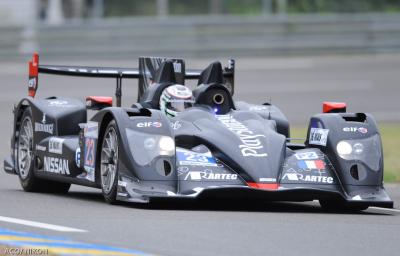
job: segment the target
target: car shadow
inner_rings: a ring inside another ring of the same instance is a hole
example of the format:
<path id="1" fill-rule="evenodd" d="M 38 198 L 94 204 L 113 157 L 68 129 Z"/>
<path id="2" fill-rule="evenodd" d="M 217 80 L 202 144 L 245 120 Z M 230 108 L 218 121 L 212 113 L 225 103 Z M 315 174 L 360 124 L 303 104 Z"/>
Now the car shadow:
<path id="1" fill-rule="evenodd" d="M 240 201 L 236 200 L 183 200 L 179 201 L 173 200 L 162 201 L 158 200 L 148 204 L 128 203 L 120 203 L 120 205 L 129 208 L 148 210 L 161 210 L 192 211 L 225 211 L 248 212 L 260 212 L 285 213 L 322 214 L 320 213 L 341 214 L 364 215 L 394 215 L 386 212 L 351 211 L 335 210 L 326 210 L 320 207 L 320 206 L 316 201 L 310 202 L 286 202 L 281 201 L 277 202 L 269 202 L 257 200 L 244 200 Z"/>
<path id="2" fill-rule="evenodd" d="M 25 192 L 24 190 L 20 189 L 4 189 L 6 190 L 2 190 L 2 192 L 11 193 L 16 193 L 23 196 L 23 195 L 28 193 L 30 195 L 37 195 L 55 198 L 70 198 L 82 201 L 89 201 L 94 202 L 105 203 L 102 195 L 100 189 L 99 192 L 95 191 L 70 191 L 67 193 L 63 194 L 57 193 L 35 192 Z"/>
<path id="3" fill-rule="evenodd" d="M 92 202 L 107 203 L 105 202 L 100 190 L 98 191 L 100 192 L 95 192 L 89 191 L 81 192 L 73 191 L 66 193 L 68 194 L 59 195 L 62 196 L 79 200 L 90 201 Z"/>
<path id="4" fill-rule="evenodd" d="M 110 205 L 110 207 L 121 207 L 145 210 L 154 210 L 161 211 L 165 210 L 186 211 L 219 211 L 224 212 L 228 211 L 235 212 L 259 212 L 282 213 L 292 213 L 315 214 L 327 213 L 334 214 L 370 215 L 387 216 L 397 215 L 389 212 L 365 211 L 329 211 L 322 208 L 319 205 L 316 201 L 310 202 L 290 202 L 282 201 L 274 202 L 258 200 L 237 200 L 215 199 L 210 199 L 206 200 L 202 199 L 197 200 L 189 199 L 157 199 L 159 200 L 154 200 L 149 203 L 137 203 L 119 202 L 114 205 Z M 59 197 L 102 204 L 106 204 L 100 190 L 98 191 L 71 191 L 65 194 L 34 193 L 54 197 Z M 8 191 L 15 193 L 28 193 L 21 190 L 13 190 Z"/>

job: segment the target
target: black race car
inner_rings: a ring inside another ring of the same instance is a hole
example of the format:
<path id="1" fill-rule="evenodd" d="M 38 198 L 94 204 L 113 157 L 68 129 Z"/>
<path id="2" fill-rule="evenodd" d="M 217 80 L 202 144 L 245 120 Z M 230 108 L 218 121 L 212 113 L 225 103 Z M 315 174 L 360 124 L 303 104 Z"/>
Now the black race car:
<path id="1" fill-rule="evenodd" d="M 219 62 L 212 63 L 205 70 L 186 70 L 183 59 L 152 58 L 146 57 L 139 58 L 139 69 L 39 65 L 37 53 L 30 63 L 29 96 L 22 99 L 14 109 L 14 132 L 11 139 L 11 155 L 4 160 L 5 172 L 18 175 L 24 190 L 60 193 L 68 192 L 71 183 L 102 189 L 105 200 L 110 203 L 121 201 L 146 203 L 157 198 L 220 198 L 301 201 L 319 200 L 322 206 L 326 208 L 360 210 L 373 206 L 392 208 L 393 204 L 383 186 L 383 156 L 380 136 L 374 117 L 365 113 L 346 113 L 346 104 L 324 102 L 324 112 L 311 117 L 306 138 L 304 144 L 292 143 L 289 133 L 289 123 L 283 113 L 275 106 L 268 103 L 257 105 L 233 100 L 234 86 L 234 61 L 230 60 L 228 66 L 223 68 Z M 82 100 L 58 96 L 42 99 L 35 99 L 38 82 L 38 73 L 91 77 L 116 78 L 116 107 L 112 106 L 112 97 L 86 97 L 86 105 Z M 198 84 L 193 91 L 196 104 L 170 119 L 159 110 L 159 99 L 163 90 L 174 83 L 184 85 L 187 79 L 197 80 Z M 121 108 L 121 86 L 123 77 L 139 79 L 138 100 L 129 108 Z M 87 109 L 96 110 L 94 116 L 88 121 Z"/>

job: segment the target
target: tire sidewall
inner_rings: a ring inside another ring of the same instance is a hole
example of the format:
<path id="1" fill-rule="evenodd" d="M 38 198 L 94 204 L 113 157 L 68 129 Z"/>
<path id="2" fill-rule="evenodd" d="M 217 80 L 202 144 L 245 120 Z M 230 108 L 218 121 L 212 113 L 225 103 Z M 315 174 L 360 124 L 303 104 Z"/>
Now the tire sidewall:
<path id="1" fill-rule="evenodd" d="M 19 129 L 19 136 L 17 142 L 17 151 L 16 160 L 18 171 L 18 176 L 21 184 L 24 189 L 28 189 L 32 186 L 32 182 L 34 178 L 34 160 L 35 156 L 33 153 L 33 147 L 32 150 L 32 157 L 29 170 L 27 175 L 26 178 L 23 178 L 20 173 L 19 166 L 19 144 L 21 129 L 23 129 L 22 124 L 23 126 L 24 120 L 29 116 L 32 127 L 32 133 L 33 131 L 32 138 L 33 142 L 34 140 L 34 132 L 33 127 L 32 113 L 30 107 L 28 107 L 24 112 L 21 119 L 21 125 Z"/>
<path id="2" fill-rule="evenodd" d="M 117 187 L 119 177 L 118 172 L 118 166 L 120 146 L 119 139 L 120 138 L 118 129 L 115 120 L 112 120 L 108 125 L 102 138 L 101 142 L 101 146 L 99 158 L 99 168 L 100 176 L 99 174 L 101 187 L 102 189 L 102 193 L 107 203 L 115 204 L 116 202 L 116 198 L 117 194 L 118 186 Z M 109 193 L 106 193 L 103 188 L 103 183 L 102 181 L 103 177 L 101 173 L 101 162 L 100 164 L 101 159 L 101 155 L 106 136 L 111 128 L 113 128 L 116 133 L 118 148 L 118 159 L 116 165 L 117 165 L 116 170 L 116 172 L 112 187 Z"/>

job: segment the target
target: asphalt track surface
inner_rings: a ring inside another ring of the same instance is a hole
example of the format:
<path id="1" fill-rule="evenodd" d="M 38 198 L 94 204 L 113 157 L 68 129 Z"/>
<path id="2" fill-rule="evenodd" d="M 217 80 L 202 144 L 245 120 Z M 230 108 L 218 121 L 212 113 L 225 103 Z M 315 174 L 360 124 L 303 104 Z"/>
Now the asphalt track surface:
<path id="1" fill-rule="evenodd" d="M 40 194 L 23 192 L 16 176 L 6 174 L 0 170 L 0 228 L 18 232 L 22 231 L 42 235 L 64 237 L 78 241 L 132 249 L 159 255 L 398 255 L 400 250 L 400 210 L 389 210 L 374 208 L 356 214 L 322 212 L 317 202 L 305 203 L 216 203 L 200 204 L 171 202 L 161 203 L 152 206 L 130 205 L 111 206 L 104 203 L 99 190 L 73 186 L 67 195 Z M 311 115 L 320 111 L 322 100 L 346 101 L 350 111 L 364 111 L 373 113 L 380 122 L 400 122 L 400 85 L 400 55 L 370 55 L 343 57 L 322 57 L 287 59 L 237 59 L 236 98 L 254 102 L 264 102 L 270 99 L 286 113 L 290 121 L 296 124 L 305 124 Z M 0 158 L 9 153 L 12 116 L 11 111 L 13 104 L 27 92 L 26 65 L 19 63 L 0 63 L 0 78 L 1 88 L 0 99 L 1 133 Z M 115 81 L 84 78 L 60 78 L 41 76 L 38 96 L 64 95 L 82 97 L 89 95 L 112 95 Z M 128 81 L 123 84 L 125 105 L 132 102 L 135 97 L 135 81 Z M 397 208 L 400 204 L 400 185 L 386 184 L 387 189 Z M 136 66 L 136 62 L 101 61 L 106 65 Z M 188 66 L 202 67 L 207 64 L 206 60 L 187 62 Z M 40 222 L 36 227 L 21 224 L 21 220 Z M 7 218 L 16 218 L 20 224 L 7 222 Z M 79 60 L 79 64 L 85 65 L 96 64 L 92 62 Z M 52 228 L 43 224 L 59 225 Z"/>

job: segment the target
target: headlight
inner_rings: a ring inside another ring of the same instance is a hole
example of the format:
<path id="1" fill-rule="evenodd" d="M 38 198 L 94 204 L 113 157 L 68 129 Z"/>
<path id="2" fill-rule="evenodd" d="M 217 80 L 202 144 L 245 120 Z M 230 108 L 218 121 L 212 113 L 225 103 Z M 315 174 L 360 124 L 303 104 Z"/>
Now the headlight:
<path id="1" fill-rule="evenodd" d="M 148 138 L 144 140 L 144 148 L 147 150 L 151 150 L 155 148 L 156 142 L 154 138 Z"/>
<path id="2" fill-rule="evenodd" d="M 351 144 L 346 141 L 340 141 L 337 145 L 336 149 L 338 154 L 341 156 L 344 155 L 350 155 L 352 153 L 353 149 Z"/>
<path id="3" fill-rule="evenodd" d="M 160 153 L 163 154 L 169 155 L 173 155 L 173 153 L 175 149 L 175 144 L 174 140 L 170 137 L 166 136 L 162 136 L 159 141 Z"/>
<path id="4" fill-rule="evenodd" d="M 380 138 L 378 134 L 377 134 L 370 137 L 361 139 L 343 140 L 338 142 L 336 146 L 336 151 L 340 158 L 347 160 L 357 160 L 362 162 L 366 164 L 370 168 L 375 171 L 380 171 L 383 156 L 382 155 L 381 142 Z"/>
<path id="5" fill-rule="evenodd" d="M 130 150 L 133 154 L 135 162 L 140 165 L 143 166 L 149 165 L 155 158 L 162 157 L 166 158 L 175 156 L 175 143 L 174 138 L 169 136 L 153 134 L 153 135 L 134 130 L 135 129 L 126 128 L 126 133 Z"/>
<path id="6" fill-rule="evenodd" d="M 364 151 L 364 146 L 363 144 L 359 142 L 349 141 L 340 141 L 337 145 L 336 149 L 339 156 L 345 159 L 349 159 L 354 157 L 356 155 L 361 155 Z"/>
<path id="7" fill-rule="evenodd" d="M 353 145 L 353 149 L 354 153 L 359 155 L 363 153 L 364 149 L 364 145 L 361 143 L 356 143 Z"/>

